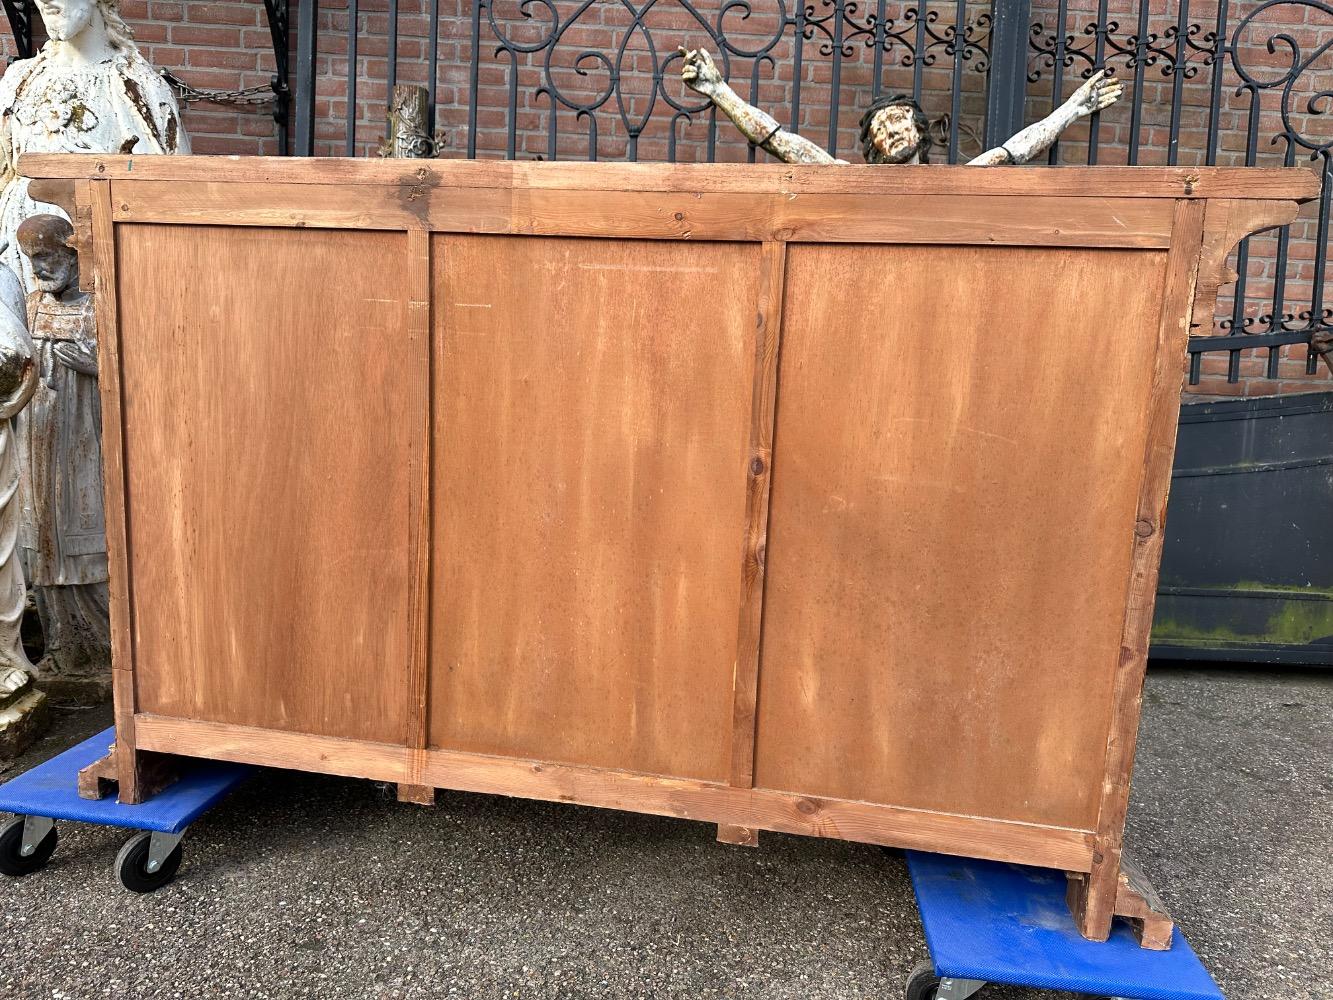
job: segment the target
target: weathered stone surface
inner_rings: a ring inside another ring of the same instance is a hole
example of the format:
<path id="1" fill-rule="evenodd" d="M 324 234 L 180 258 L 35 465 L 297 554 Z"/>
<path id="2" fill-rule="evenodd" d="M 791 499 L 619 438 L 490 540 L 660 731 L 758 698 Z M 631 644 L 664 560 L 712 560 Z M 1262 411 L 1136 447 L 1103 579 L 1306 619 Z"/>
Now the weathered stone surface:
<path id="1" fill-rule="evenodd" d="M 74 230 L 65 218 L 44 213 L 23 221 L 16 234 L 37 288 L 27 297 L 28 324 L 35 350 L 38 384 L 18 426 L 19 451 L 32 517 L 22 536 L 29 581 L 34 588 L 45 639 L 45 653 L 37 665 L 41 686 L 68 699 L 97 700 L 109 690 L 110 656 L 108 580 L 102 487 L 101 422 L 93 296 L 80 290 L 78 257 L 69 244 Z"/>
<path id="2" fill-rule="evenodd" d="M 44 698 L 32 688 L 32 667 L 21 643 L 21 626 L 26 603 L 26 591 L 19 550 L 21 508 L 19 495 L 20 473 L 18 450 L 11 419 L 30 400 L 38 381 L 34 346 L 26 327 L 22 287 L 13 272 L 0 263 L 0 755 L 19 753 L 36 735 L 42 725 Z"/>
<path id="3" fill-rule="evenodd" d="M 0 705 L 0 760 L 10 759 L 21 753 L 40 736 L 49 723 L 50 708 L 47 696 L 30 683 L 16 696 L 11 698 L 7 704 Z"/>
<path id="4" fill-rule="evenodd" d="M 35 215 L 54 215 L 68 224 L 62 208 L 35 202 L 28 194 L 28 180 L 17 175 L 18 160 L 27 153 L 189 153 L 174 93 L 138 50 L 114 0 L 68 0 L 62 4 L 40 4 L 48 39 L 35 58 L 13 62 L 0 79 L 0 261 L 21 280 L 19 324 L 41 329 L 35 346 L 28 340 L 28 366 L 38 387 L 32 406 L 9 427 L 28 397 L 10 406 L 0 430 L 0 642 L 0 669 L 30 669 L 18 640 L 24 571 L 34 586 L 47 649 L 38 670 L 42 685 L 65 700 L 93 701 L 105 698 L 111 689 L 106 562 L 100 486 L 100 408 L 97 395 L 96 346 L 92 299 L 78 292 L 76 263 L 73 284 L 36 273 L 38 256 L 74 260 L 65 244 L 69 232 L 47 226 L 52 243 L 39 254 L 20 252 L 19 227 Z M 26 310 L 21 306 L 23 290 L 33 295 Z"/>
<path id="5" fill-rule="evenodd" d="M 34 286 L 30 268 L 17 249 L 15 234 L 23 220 L 38 213 L 65 214 L 59 207 L 34 202 L 28 195 L 28 179 L 17 176 L 16 163 L 22 154 L 83 152 L 144 154 L 189 152 L 189 141 L 180 123 L 179 106 L 170 88 L 138 50 L 114 0 L 69 0 L 61 5 L 40 5 L 49 39 L 34 58 L 12 62 L 0 80 L 0 241 L 8 244 L 0 253 L 0 259 L 18 274 L 29 292 Z"/>

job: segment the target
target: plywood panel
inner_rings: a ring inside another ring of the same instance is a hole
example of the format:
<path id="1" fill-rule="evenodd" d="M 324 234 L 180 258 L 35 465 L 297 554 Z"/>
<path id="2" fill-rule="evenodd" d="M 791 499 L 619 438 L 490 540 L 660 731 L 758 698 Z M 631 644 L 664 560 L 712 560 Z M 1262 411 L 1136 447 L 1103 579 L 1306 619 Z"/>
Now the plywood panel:
<path id="1" fill-rule="evenodd" d="M 789 246 L 771 507 L 755 783 L 760 787 L 1082 828 L 1095 826 L 1131 552 L 1165 262 L 1161 251 Z"/>
<path id="2" fill-rule="evenodd" d="M 437 392 L 434 577 L 430 744 L 446 748 L 710 779 L 727 775 L 745 519 L 745 492 L 758 299 L 758 245 L 691 243 L 688 249 L 642 241 L 437 236 L 433 245 Z"/>
<path id="3" fill-rule="evenodd" d="M 402 742 L 407 689 L 410 495 L 412 420 L 420 424 L 426 400 L 402 372 L 426 361 L 424 338 L 415 358 L 405 333 L 405 234 L 122 225 L 117 227 L 130 559 L 137 692 L 140 710 L 198 719 L 385 742 Z"/>

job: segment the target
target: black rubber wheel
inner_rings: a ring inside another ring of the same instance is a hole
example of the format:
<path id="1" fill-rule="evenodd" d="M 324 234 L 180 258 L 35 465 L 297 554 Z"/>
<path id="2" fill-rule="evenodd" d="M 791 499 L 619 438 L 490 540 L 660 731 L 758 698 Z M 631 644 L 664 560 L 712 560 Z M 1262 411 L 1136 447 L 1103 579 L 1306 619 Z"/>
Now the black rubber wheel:
<path id="1" fill-rule="evenodd" d="M 21 877 L 37 871 L 46 866 L 55 851 L 58 841 L 58 835 L 54 825 L 49 831 L 31 855 L 25 857 L 21 854 L 23 837 L 24 817 L 19 817 L 10 820 L 0 828 L 0 873 L 13 877 Z"/>
<path id="2" fill-rule="evenodd" d="M 182 860 L 182 848 L 179 843 L 163 862 L 157 871 L 151 873 L 147 870 L 151 833 L 141 832 L 128 839 L 118 854 L 115 863 L 116 873 L 124 887 L 136 893 L 151 893 L 170 883 L 176 875 Z"/>
<path id="3" fill-rule="evenodd" d="M 916 965 L 908 975 L 905 994 L 907 1000 L 934 1000 L 941 980 L 935 973 L 933 963 L 928 960 L 923 960 Z"/>

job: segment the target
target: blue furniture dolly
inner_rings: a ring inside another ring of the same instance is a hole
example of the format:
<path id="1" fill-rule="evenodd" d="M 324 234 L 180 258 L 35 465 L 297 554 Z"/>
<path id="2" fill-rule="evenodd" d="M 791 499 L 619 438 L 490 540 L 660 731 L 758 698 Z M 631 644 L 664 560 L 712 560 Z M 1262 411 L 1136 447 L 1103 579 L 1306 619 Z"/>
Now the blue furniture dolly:
<path id="1" fill-rule="evenodd" d="M 0 786 L 0 810 L 19 814 L 0 828 L 0 873 L 15 877 L 30 874 L 47 865 L 57 846 L 56 819 L 120 827 L 137 831 L 125 844 L 116 858 L 115 870 L 123 885 L 134 892 L 152 892 L 172 881 L 182 860 L 181 840 L 188 826 L 254 771 L 250 766 L 208 761 L 189 762 L 179 780 L 140 805 L 122 805 L 112 797 L 94 800 L 79 797 L 77 790 L 78 772 L 105 756 L 114 738 L 114 729 L 108 729 Z"/>
<path id="2" fill-rule="evenodd" d="M 1089 942 L 1078 933 L 1065 900 L 1065 877 L 1061 872 L 1015 865 L 907 851 L 907 860 L 931 958 L 917 967 L 908 978 L 907 1000 L 964 1000 L 989 982 L 1137 1000 L 1222 1000 L 1222 994 L 1178 929 L 1168 951 L 1141 949 L 1130 927 L 1118 920 L 1107 943 Z"/>

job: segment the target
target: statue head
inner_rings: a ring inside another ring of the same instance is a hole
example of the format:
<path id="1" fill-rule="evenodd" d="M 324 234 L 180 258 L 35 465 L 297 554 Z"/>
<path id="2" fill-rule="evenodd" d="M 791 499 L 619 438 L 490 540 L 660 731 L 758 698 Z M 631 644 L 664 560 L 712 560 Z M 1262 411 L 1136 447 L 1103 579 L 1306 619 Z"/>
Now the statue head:
<path id="1" fill-rule="evenodd" d="M 865 160 L 872 164 L 896 164 L 910 162 L 927 163 L 931 143 L 928 121 L 918 102 L 906 94 L 877 98 L 860 119 L 860 135 Z"/>
<path id="2" fill-rule="evenodd" d="M 113 49 L 120 51 L 133 50 L 133 34 L 119 12 L 119 0 L 36 0 L 50 40 L 57 43 L 73 42 L 88 31 L 103 36 Z"/>
<path id="3" fill-rule="evenodd" d="M 57 215 L 39 214 L 25 219 L 18 228 L 16 235 L 20 250 L 30 259 L 35 287 L 44 292 L 59 295 L 78 283 L 78 257 L 71 243 L 73 228 L 69 221 Z"/>

